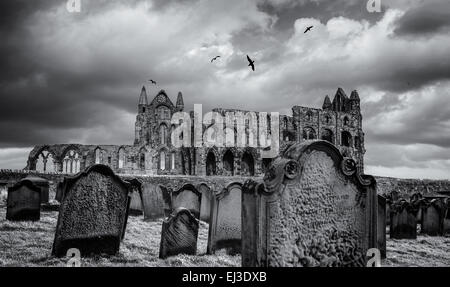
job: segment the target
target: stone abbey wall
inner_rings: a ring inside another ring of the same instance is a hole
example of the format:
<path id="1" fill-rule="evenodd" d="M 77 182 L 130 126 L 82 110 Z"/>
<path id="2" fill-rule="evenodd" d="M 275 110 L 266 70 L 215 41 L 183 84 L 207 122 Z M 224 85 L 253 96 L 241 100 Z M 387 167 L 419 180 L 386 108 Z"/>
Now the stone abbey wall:
<path id="1" fill-rule="evenodd" d="M 147 93 L 143 86 L 139 99 L 135 125 L 135 138 L 132 145 L 92 145 L 70 144 L 42 145 L 36 146 L 29 154 L 26 170 L 33 170 L 74 174 L 94 164 L 103 164 L 109 166 L 116 173 L 159 175 L 184 175 L 251 176 L 262 176 L 271 159 L 262 157 L 263 147 L 190 147 L 176 148 L 171 141 L 171 133 L 178 126 L 171 123 L 171 118 L 175 113 L 184 111 L 183 95 L 179 92 L 175 105 L 164 90 L 159 91 L 152 101 L 148 102 Z M 360 110 L 360 100 L 357 92 L 353 91 L 350 97 L 339 87 L 332 102 L 327 95 L 321 109 L 298 106 L 292 107 L 292 115 L 279 115 L 279 129 L 280 151 L 290 144 L 311 140 L 321 139 L 333 143 L 345 157 L 353 157 L 362 171 L 364 166 L 364 134 L 362 128 L 362 116 Z M 234 109 L 225 109 L 217 108 L 212 111 L 222 115 L 239 112 L 251 112 Z M 246 142 L 250 141 L 250 119 L 244 123 Z M 194 128 L 194 113 L 190 112 L 189 117 Z M 202 127 L 204 136 L 209 127 L 203 123 Z M 259 113 L 255 113 L 258 121 L 261 117 Z M 266 135 L 272 131 L 269 127 Z M 234 134 L 238 124 L 236 121 Z M 224 126 L 224 132 L 228 128 Z"/>

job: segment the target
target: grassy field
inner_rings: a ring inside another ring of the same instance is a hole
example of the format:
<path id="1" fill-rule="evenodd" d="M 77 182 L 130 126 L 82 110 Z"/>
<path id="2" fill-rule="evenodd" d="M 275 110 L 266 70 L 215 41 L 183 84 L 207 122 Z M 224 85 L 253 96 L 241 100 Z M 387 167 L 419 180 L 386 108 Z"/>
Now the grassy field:
<path id="1" fill-rule="evenodd" d="M 208 225 L 201 222 L 198 241 L 198 256 L 180 255 L 163 260 L 158 258 L 162 220 L 151 222 L 143 221 L 143 217 L 129 217 L 125 239 L 121 245 L 119 254 L 115 256 L 99 256 L 82 259 L 82 266 L 172 266 L 201 267 L 208 266 L 215 267 L 240 266 L 241 260 L 240 255 L 232 256 L 228 255 L 223 250 L 214 255 L 206 255 L 206 249 L 208 233 Z M 6 209 L 3 205 L 0 209 L 0 266 L 65 266 L 67 259 L 51 257 L 51 251 L 57 219 L 58 212 L 41 212 L 41 220 L 37 222 L 9 222 L 5 220 Z M 450 266 L 450 238 L 419 236 L 418 240 L 388 240 L 388 259 L 382 262 L 384 266 Z"/>

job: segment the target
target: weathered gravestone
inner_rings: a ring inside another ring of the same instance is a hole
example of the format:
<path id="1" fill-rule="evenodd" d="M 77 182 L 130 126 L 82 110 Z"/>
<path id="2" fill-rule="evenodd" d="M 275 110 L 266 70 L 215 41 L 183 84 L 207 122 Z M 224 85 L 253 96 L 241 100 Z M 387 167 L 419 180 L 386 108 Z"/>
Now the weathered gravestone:
<path id="1" fill-rule="evenodd" d="M 199 222 L 189 210 L 185 208 L 178 208 L 166 219 L 164 221 L 162 227 L 159 257 L 163 259 L 172 256 L 180 254 L 195 255 L 197 248 L 197 241 L 199 225 Z"/>
<path id="2" fill-rule="evenodd" d="M 64 182 L 58 182 L 57 184 L 56 191 L 55 200 L 61 203 L 63 199 L 64 186 Z"/>
<path id="3" fill-rule="evenodd" d="M 213 199 L 213 192 L 210 187 L 209 187 L 205 184 L 200 184 L 198 189 L 201 194 L 201 199 L 200 216 L 200 220 L 204 221 L 205 222 L 210 223 L 211 209 L 211 202 Z"/>
<path id="4" fill-rule="evenodd" d="M 186 184 L 181 188 L 176 191 L 172 192 L 172 210 L 175 210 L 179 208 L 186 208 L 198 219 L 200 215 L 201 198 L 202 194 L 191 184 Z"/>
<path id="5" fill-rule="evenodd" d="M 129 180 L 125 180 L 130 184 L 132 192 L 131 191 L 130 199 L 129 212 L 128 210 L 129 215 L 136 216 L 144 215 L 143 214 L 143 206 L 142 201 L 143 203 L 142 194 L 142 182 L 135 178 Z"/>
<path id="6" fill-rule="evenodd" d="M 75 176 L 66 178 L 64 188 L 64 198 L 60 207 L 52 254 L 58 257 L 66 256 L 67 249 L 76 248 L 80 250 L 82 256 L 88 256 L 92 254 L 101 254 L 103 253 L 111 255 L 116 254 L 119 250 L 120 242 L 124 235 L 128 215 L 129 195 L 131 188 L 129 184 L 121 180 L 108 166 L 102 165 L 93 165 Z"/>
<path id="7" fill-rule="evenodd" d="M 144 220 L 153 220 L 169 216 L 172 209 L 171 196 L 170 190 L 160 185 L 145 182 L 142 187 L 142 194 L 144 214 Z"/>
<path id="8" fill-rule="evenodd" d="M 390 212 L 392 201 L 388 198 L 386 198 L 386 225 L 389 226 L 390 226 Z"/>
<path id="9" fill-rule="evenodd" d="M 41 195 L 41 203 L 44 204 L 48 203 L 49 201 L 49 181 L 46 179 L 40 177 L 29 175 L 28 176 L 23 179 L 23 180 L 27 180 L 31 182 L 40 189 Z"/>
<path id="10" fill-rule="evenodd" d="M 380 250 L 381 256 L 382 258 L 386 258 L 386 213 L 386 198 L 380 195 L 379 194 L 377 198 L 378 208 L 377 229 L 377 235 L 378 249 Z"/>
<path id="11" fill-rule="evenodd" d="M 335 146 L 325 141 L 310 141 L 290 146 L 280 157 L 274 159 L 264 177 L 264 186 L 251 181 L 246 183 L 242 205 L 242 246 L 242 267 L 261 266 L 284 267 L 291 266 L 365 266 L 367 249 L 377 247 L 377 204 L 376 183 L 374 177 L 358 174 L 355 161 L 343 157 Z"/>
<path id="12" fill-rule="evenodd" d="M 422 194 L 417 192 L 418 193 L 414 193 L 410 198 L 410 203 L 412 207 L 413 210 L 417 210 L 416 215 L 416 220 L 417 224 L 422 224 L 422 210 L 421 206 L 423 205 L 423 201 L 424 201 Z"/>
<path id="13" fill-rule="evenodd" d="M 446 205 L 446 209 L 444 219 L 444 235 L 450 235 L 450 199 L 446 199 L 445 201 Z"/>
<path id="14" fill-rule="evenodd" d="M 390 216 L 391 220 L 390 231 L 390 238 L 395 239 L 417 239 L 417 223 L 416 216 L 418 211 L 417 207 L 413 205 L 409 202 L 403 199 L 398 201 L 391 204 Z"/>
<path id="15" fill-rule="evenodd" d="M 421 233 L 432 236 L 440 236 L 444 235 L 444 221 L 446 209 L 446 206 L 443 199 L 433 199 L 431 200 L 423 200 L 422 212 Z"/>
<path id="16" fill-rule="evenodd" d="M 28 180 L 21 180 L 13 186 L 8 189 L 7 208 L 6 219 L 12 221 L 39 221 L 40 217 L 41 193 L 41 189 L 32 182 Z"/>
<path id="17" fill-rule="evenodd" d="M 209 254 L 214 254 L 217 249 L 227 248 L 231 254 L 240 253 L 241 249 L 241 228 L 242 188 L 242 184 L 236 182 L 230 184 L 220 192 L 214 195 L 214 198 L 211 205 L 211 220 L 209 228 L 207 252 Z"/>

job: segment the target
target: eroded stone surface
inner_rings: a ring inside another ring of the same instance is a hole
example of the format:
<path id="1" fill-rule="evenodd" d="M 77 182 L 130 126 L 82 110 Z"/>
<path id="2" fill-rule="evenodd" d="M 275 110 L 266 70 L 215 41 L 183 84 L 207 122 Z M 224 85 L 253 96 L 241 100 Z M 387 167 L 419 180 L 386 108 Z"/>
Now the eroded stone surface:
<path id="1" fill-rule="evenodd" d="M 429 201 L 424 201 L 422 210 L 421 233 L 432 236 L 442 236 L 444 233 L 444 220 L 447 206 L 443 200 L 438 199 L 434 199 Z"/>
<path id="2" fill-rule="evenodd" d="M 20 181 L 15 185 L 8 189 L 7 206 L 7 210 L 6 219 L 13 221 L 38 221 L 40 217 L 41 189 L 29 181 Z"/>
<path id="3" fill-rule="evenodd" d="M 172 193 L 172 210 L 175 210 L 179 208 L 185 208 L 189 210 L 197 219 L 200 215 L 201 194 L 194 185 L 189 184 L 184 186 L 178 190 Z"/>
<path id="4" fill-rule="evenodd" d="M 181 254 L 195 255 L 197 248 L 197 242 L 199 222 L 187 208 L 179 208 L 172 213 L 163 223 L 162 227 L 160 249 L 160 258 L 165 258 Z"/>
<path id="5" fill-rule="evenodd" d="M 400 200 L 391 204 L 390 213 L 391 218 L 390 223 L 390 238 L 395 239 L 417 239 L 417 220 L 416 218 L 419 207 L 411 204 L 411 203 L 405 200 Z"/>
<path id="6" fill-rule="evenodd" d="M 265 176 L 265 192 L 252 190 L 254 197 L 244 197 L 243 205 L 256 206 L 253 210 L 257 216 L 246 210 L 242 223 L 247 226 L 243 227 L 243 240 L 249 240 L 257 243 L 257 248 L 249 248 L 251 254 L 243 254 L 243 266 L 364 266 L 366 260 L 365 255 L 368 248 L 376 247 L 376 193 L 374 179 L 364 180 L 356 174 L 356 166 L 352 162 L 343 159 L 339 152 L 330 144 L 320 141 L 293 146 L 280 158 L 276 159 Z M 256 232 L 256 239 L 252 239 L 252 233 Z M 259 227 L 253 228 L 254 223 Z"/>
<path id="7" fill-rule="evenodd" d="M 66 251 L 70 248 L 78 248 L 83 256 L 105 253 L 108 254 L 114 254 L 118 252 L 121 239 L 124 234 L 127 217 L 127 210 L 129 187 L 130 186 L 118 179 L 108 167 L 100 165 L 96 165 L 74 178 L 70 178 L 65 186 L 66 190 L 64 191 L 65 197 L 60 207 L 58 221 L 52 253 L 58 257 L 66 255 Z"/>
<path id="8" fill-rule="evenodd" d="M 225 248 L 229 248 L 232 253 L 240 252 L 241 248 L 241 223 L 242 189 L 242 185 L 239 183 L 232 183 L 220 193 L 215 195 L 215 199 L 212 208 L 212 214 L 209 233 L 208 244 L 208 253 L 213 254 L 218 249 Z"/>
<path id="9" fill-rule="evenodd" d="M 171 206 L 171 200 L 169 191 L 163 187 L 157 184 L 149 183 L 144 183 L 142 189 L 143 194 L 142 195 L 143 200 L 144 216 L 145 220 L 155 220 L 159 218 L 162 218 L 166 215 L 170 214 Z"/>

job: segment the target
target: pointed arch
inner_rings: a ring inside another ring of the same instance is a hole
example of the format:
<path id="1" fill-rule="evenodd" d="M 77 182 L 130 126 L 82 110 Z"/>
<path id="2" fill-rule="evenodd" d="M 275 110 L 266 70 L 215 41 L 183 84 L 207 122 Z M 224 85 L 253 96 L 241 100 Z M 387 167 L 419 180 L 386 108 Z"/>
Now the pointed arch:
<path id="1" fill-rule="evenodd" d="M 206 163 L 206 175 L 209 176 L 216 175 L 217 173 L 217 159 L 215 153 L 211 150 L 209 150 L 208 154 L 207 152 Z"/>
<path id="2" fill-rule="evenodd" d="M 322 130 L 321 139 L 329 142 L 333 144 L 334 144 L 334 136 L 333 132 L 329 129 L 324 129 Z"/>
<path id="3" fill-rule="evenodd" d="M 168 133 L 168 129 L 166 124 L 162 123 L 159 127 L 160 144 L 163 145 L 167 145 Z"/>
<path id="4" fill-rule="evenodd" d="M 223 171 L 224 175 L 229 176 L 234 176 L 234 156 L 233 152 L 229 149 L 225 151 L 225 152 L 222 159 L 223 165 Z"/>
<path id="5" fill-rule="evenodd" d="M 351 132 L 346 131 L 342 131 L 341 136 L 341 144 L 342 146 L 351 147 L 352 145 L 352 137 L 350 133 Z"/>
<path id="6" fill-rule="evenodd" d="M 243 154 L 241 161 L 241 175 L 244 176 L 254 176 L 255 174 L 255 161 L 253 156 L 250 152 L 246 151 Z"/>
<path id="7" fill-rule="evenodd" d="M 125 149 L 124 147 L 120 147 L 118 151 L 118 168 L 121 169 L 125 167 L 126 160 L 126 156 Z"/>

